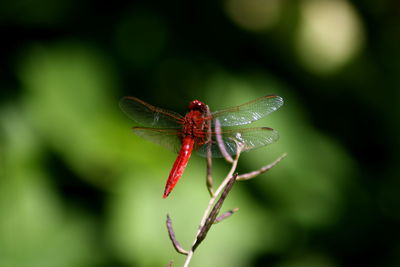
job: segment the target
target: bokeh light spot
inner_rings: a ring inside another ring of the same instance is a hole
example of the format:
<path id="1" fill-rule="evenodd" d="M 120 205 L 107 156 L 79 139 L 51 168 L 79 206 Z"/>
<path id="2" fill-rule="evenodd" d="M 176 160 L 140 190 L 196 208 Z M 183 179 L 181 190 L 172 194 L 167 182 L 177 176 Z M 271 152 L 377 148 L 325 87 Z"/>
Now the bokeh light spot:
<path id="1" fill-rule="evenodd" d="M 304 0 L 301 5 L 301 18 L 297 38 L 297 45 L 299 56 L 304 65 L 310 70 L 316 73 L 325 74 L 333 73 L 347 62 L 359 51 L 362 46 L 363 40 L 363 29 L 358 16 L 356 12 L 350 4 L 344 0 Z"/>

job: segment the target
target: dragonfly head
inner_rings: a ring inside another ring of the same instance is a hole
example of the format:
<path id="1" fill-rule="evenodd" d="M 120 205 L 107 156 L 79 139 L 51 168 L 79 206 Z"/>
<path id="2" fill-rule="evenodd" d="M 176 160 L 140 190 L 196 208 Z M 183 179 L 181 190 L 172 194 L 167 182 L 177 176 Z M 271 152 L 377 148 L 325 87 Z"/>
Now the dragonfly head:
<path id="1" fill-rule="evenodd" d="M 206 105 L 202 102 L 198 100 L 195 100 L 191 101 L 188 107 L 189 110 L 198 110 L 203 112 L 206 111 Z"/>

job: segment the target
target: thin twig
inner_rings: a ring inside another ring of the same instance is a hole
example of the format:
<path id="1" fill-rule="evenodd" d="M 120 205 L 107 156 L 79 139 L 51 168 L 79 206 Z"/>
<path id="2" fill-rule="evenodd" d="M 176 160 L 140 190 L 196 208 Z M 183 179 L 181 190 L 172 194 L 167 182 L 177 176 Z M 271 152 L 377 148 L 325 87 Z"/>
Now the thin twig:
<path id="1" fill-rule="evenodd" d="M 218 223 L 225 219 L 229 218 L 231 216 L 236 212 L 240 209 L 239 208 L 235 208 L 233 209 L 228 211 L 219 216 L 215 219 L 214 224 Z"/>
<path id="2" fill-rule="evenodd" d="M 211 197 L 214 196 L 213 184 L 212 171 L 212 162 L 211 149 L 207 148 L 207 178 L 206 182 L 207 188 L 209 192 Z"/>
<path id="3" fill-rule="evenodd" d="M 206 185 L 211 197 L 214 196 L 213 186 L 212 169 L 212 149 L 211 151 L 212 145 L 212 126 L 211 119 L 208 119 L 207 121 L 206 119 L 207 127 L 207 174 Z M 211 118 L 211 113 L 209 108 L 206 104 L 206 117 Z"/>
<path id="4" fill-rule="evenodd" d="M 218 119 L 215 119 L 215 123 L 216 139 L 221 153 L 227 162 L 228 161 L 229 163 L 233 163 L 233 160 L 231 156 L 227 151 L 224 144 L 221 133 L 221 125 Z"/>
<path id="5" fill-rule="evenodd" d="M 169 236 L 176 251 L 181 254 L 188 255 L 188 251 L 184 250 L 181 246 L 179 242 L 177 240 L 175 236 L 174 231 L 172 226 L 172 222 L 170 217 L 168 213 L 166 223 L 168 231 Z"/>
<path id="6" fill-rule="evenodd" d="M 225 188 L 216 204 L 214 206 L 207 218 L 204 225 L 202 226 L 198 235 L 195 243 L 193 246 L 192 250 L 194 251 L 200 244 L 205 238 L 212 225 L 213 225 L 216 219 L 224 201 L 236 181 L 238 174 L 236 173 L 235 175 L 231 177 L 225 187 Z"/>
<path id="7" fill-rule="evenodd" d="M 248 180 L 253 178 L 269 170 L 277 164 L 284 158 L 287 156 L 287 153 L 284 153 L 273 162 L 269 164 L 264 166 L 258 170 L 244 174 L 239 175 L 237 178 L 238 181 Z"/>

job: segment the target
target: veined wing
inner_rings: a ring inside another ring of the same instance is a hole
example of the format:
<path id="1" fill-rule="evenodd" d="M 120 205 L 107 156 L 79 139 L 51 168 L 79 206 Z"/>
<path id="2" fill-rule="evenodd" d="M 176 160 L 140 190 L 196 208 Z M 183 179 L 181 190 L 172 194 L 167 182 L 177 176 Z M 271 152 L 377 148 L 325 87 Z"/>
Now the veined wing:
<path id="1" fill-rule="evenodd" d="M 272 95 L 264 96 L 241 105 L 219 111 L 213 112 L 212 115 L 213 119 L 219 119 L 221 126 L 235 126 L 247 124 L 260 119 L 265 116 L 275 111 L 280 108 L 283 104 L 283 100 L 280 96 Z"/>
<path id="2" fill-rule="evenodd" d="M 127 96 L 120 100 L 120 106 L 122 110 L 126 113 L 126 115 L 135 121 L 142 126 L 147 126 L 157 128 L 178 128 L 182 127 L 181 122 L 184 117 L 175 112 L 156 107 L 149 104 L 135 97 Z"/>
<path id="3" fill-rule="evenodd" d="M 142 127 L 133 127 L 132 129 L 135 134 L 147 140 L 160 145 L 174 152 L 179 152 L 181 146 L 181 142 L 179 138 L 180 132 L 179 130 L 173 129 L 146 128 Z"/>
<path id="4" fill-rule="evenodd" d="M 237 151 L 237 144 L 235 140 L 240 143 L 244 145 L 243 151 L 247 151 L 264 146 L 271 144 L 278 140 L 279 136 L 278 132 L 270 128 L 266 127 L 259 127 L 255 128 L 248 128 L 223 130 L 221 134 L 222 140 L 226 151 L 231 155 L 235 155 Z M 211 145 L 212 157 L 222 157 L 222 154 L 218 145 L 217 138 L 215 134 L 212 135 Z M 198 148 L 197 153 L 203 157 L 207 157 L 207 148 L 208 144 L 204 144 Z"/>

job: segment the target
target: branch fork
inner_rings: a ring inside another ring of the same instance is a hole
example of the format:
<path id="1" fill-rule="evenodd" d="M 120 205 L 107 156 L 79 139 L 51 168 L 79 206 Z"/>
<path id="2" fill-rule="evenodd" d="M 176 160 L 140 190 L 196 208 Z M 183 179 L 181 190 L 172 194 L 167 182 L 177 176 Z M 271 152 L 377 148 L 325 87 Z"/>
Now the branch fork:
<path id="1" fill-rule="evenodd" d="M 166 223 L 169 236 L 176 251 L 181 254 L 186 255 L 186 258 L 183 266 L 187 267 L 191 261 L 194 252 L 204 239 L 211 228 L 212 225 L 220 222 L 228 218 L 240 209 L 235 208 L 226 212 L 219 216 L 218 215 L 223 203 L 231 190 L 236 181 L 248 180 L 266 172 L 279 163 L 283 158 L 287 156 L 287 152 L 283 154 L 270 164 L 266 165 L 255 171 L 239 175 L 240 174 L 235 173 L 240 155 L 244 145 L 235 140 L 237 149 L 235 158 L 233 159 L 226 150 L 221 134 L 221 127 L 219 121 L 215 120 L 216 139 L 221 153 L 227 162 L 231 163 L 231 169 L 227 175 L 215 191 L 214 191 L 213 187 L 211 151 L 211 120 L 207 120 L 207 137 L 209 145 L 207 149 L 207 175 L 206 184 L 211 197 L 200 222 L 198 230 L 196 234 L 190 250 L 183 249 L 175 236 L 170 216 L 167 213 L 167 218 Z M 207 114 L 210 115 L 209 110 L 207 106 Z M 173 265 L 171 261 L 168 265 L 169 266 Z M 220 195 L 219 200 L 216 199 Z"/>

